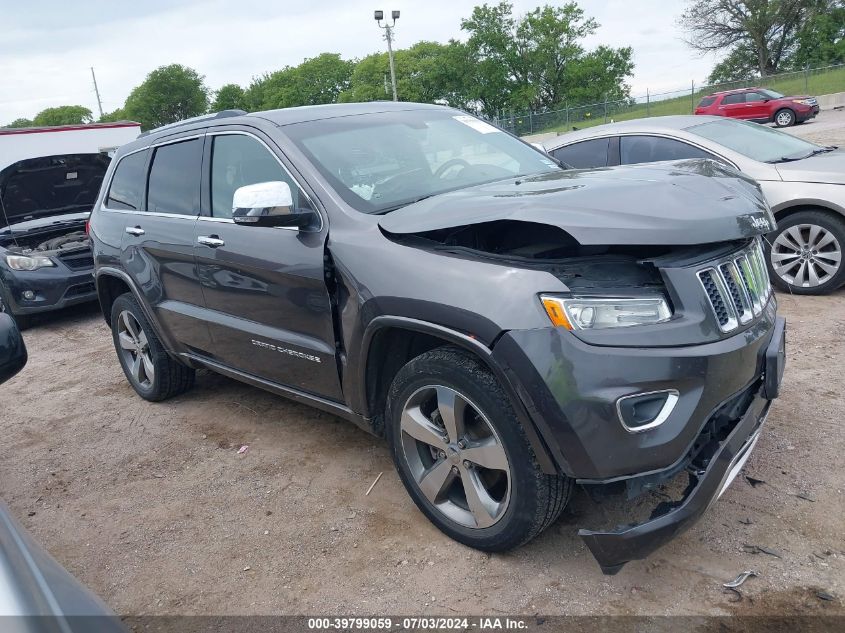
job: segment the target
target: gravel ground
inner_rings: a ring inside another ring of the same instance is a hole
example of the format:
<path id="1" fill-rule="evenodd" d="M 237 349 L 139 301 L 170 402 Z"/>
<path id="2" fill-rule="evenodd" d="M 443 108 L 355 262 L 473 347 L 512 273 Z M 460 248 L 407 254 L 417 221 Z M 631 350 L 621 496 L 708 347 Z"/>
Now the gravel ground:
<path id="1" fill-rule="evenodd" d="M 845 109 L 823 111 L 814 119 L 808 122 L 788 128 L 780 128 L 781 130 L 822 145 L 830 145 L 845 146 Z"/>
<path id="2" fill-rule="evenodd" d="M 696 526 L 645 561 L 631 563 L 615 577 L 603 577 L 575 531 L 602 513 L 580 490 L 560 520 L 536 540 L 511 554 L 490 556 L 449 541 L 423 518 L 401 487 L 384 444 L 343 421 L 211 373 L 201 373 L 194 390 L 174 400 L 153 405 L 138 398 L 121 375 L 107 328 L 93 306 L 50 316 L 25 333 L 31 360 L 22 373 L 1 388 L 0 430 L 6 446 L 0 465 L 0 492 L 23 523 L 61 563 L 123 614 L 381 613 L 596 614 L 845 613 L 845 509 L 843 416 L 845 291 L 826 297 L 779 297 L 789 324 L 789 358 L 783 395 L 773 406 L 765 432 L 744 472 L 765 482 L 754 487 L 742 476 Z M 761 572 L 742 587 L 743 599 L 723 592 L 721 584 L 748 568 Z M 779 556 L 744 551 L 744 544 L 772 548 Z M 379 472 L 385 472 L 369 497 L 364 494 Z M 816 598 L 819 589 L 834 595 L 833 602 Z"/>

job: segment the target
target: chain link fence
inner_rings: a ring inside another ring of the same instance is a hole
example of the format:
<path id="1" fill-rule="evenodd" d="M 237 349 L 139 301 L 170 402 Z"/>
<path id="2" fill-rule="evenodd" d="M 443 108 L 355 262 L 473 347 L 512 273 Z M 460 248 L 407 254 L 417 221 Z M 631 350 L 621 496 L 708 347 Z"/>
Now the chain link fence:
<path id="1" fill-rule="evenodd" d="M 665 92 L 645 94 L 620 100 L 610 100 L 589 104 L 570 105 L 565 103 L 562 108 L 546 112 L 503 113 L 492 119 L 494 123 L 520 136 L 548 132 L 571 130 L 609 122 L 647 117 L 683 114 L 692 114 L 697 104 L 703 97 L 716 92 L 749 87 L 763 87 L 789 95 L 817 95 L 845 91 L 845 64 L 841 64 L 768 76 L 764 78 L 757 77 L 745 80 L 698 86 L 692 81 L 687 87 Z"/>

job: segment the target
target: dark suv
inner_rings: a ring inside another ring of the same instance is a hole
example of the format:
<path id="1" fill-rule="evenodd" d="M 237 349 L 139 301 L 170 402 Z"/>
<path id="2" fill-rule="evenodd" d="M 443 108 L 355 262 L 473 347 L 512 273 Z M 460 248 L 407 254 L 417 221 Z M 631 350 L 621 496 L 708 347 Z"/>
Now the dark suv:
<path id="1" fill-rule="evenodd" d="M 309 107 L 248 114 L 230 111 L 157 130 L 119 149 L 90 220 L 98 293 L 123 370 L 139 396 L 162 401 L 191 387 L 195 368 L 206 368 L 344 417 L 389 443 L 399 475 L 419 509 L 447 535 L 473 547 L 496 552 L 524 544 L 558 518 L 576 482 L 595 493 L 636 495 L 681 484 L 677 496 L 640 524 L 600 531 L 580 531 L 604 571 L 612 574 L 627 561 L 644 557 L 697 519 L 727 486 L 750 453 L 780 381 L 784 359 L 784 333 L 761 255 L 759 235 L 773 228 L 773 220 L 756 184 L 709 160 L 591 171 L 566 170 L 545 154 L 485 122 L 450 108 L 420 104 L 376 103 Z"/>

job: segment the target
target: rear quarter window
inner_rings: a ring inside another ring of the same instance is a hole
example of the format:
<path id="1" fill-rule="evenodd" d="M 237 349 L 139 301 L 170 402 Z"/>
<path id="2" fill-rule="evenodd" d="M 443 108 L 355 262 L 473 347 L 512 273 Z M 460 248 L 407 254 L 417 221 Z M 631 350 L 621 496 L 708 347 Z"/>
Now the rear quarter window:
<path id="1" fill-rule="evenodd" d="M 137 210 L 141 208 L 145 177 L 145 172 L 148 150 L 144 150 L 123 157 L 117 164 L 110 186 L 105 206 L 110 209 L 127 210 Z"/>
<path id="2" fill-rule="evenodd" d="M 701 99 L 701 100 L 697 106 L 703 108 L 708 107 L 713 104 L 716 100 L 716 96 L 709 96 Z"/>
<path id="3" fill-rule="evenodd" d="M 610 138 L 593 139 L 580 142 L 553 150 L 551 153 L 553 157 L 575 168 L 582 169 L 589 168 L 604 167 L 608 165 L 608 151 L 610 139 Z"/>

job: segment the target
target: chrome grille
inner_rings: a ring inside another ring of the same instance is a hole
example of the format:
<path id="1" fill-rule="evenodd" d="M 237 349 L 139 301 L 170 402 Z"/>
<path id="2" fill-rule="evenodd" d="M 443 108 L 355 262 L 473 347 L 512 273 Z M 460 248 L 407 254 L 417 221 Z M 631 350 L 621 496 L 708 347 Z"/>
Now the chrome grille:
<path id="1" fill-rule="evenodd" d="M 729 332 L 759 316 L 768 302 L 772 291 L 760 241 L 755 239 L 752 245 L 711 266 L 698 271 L 698 275 L 722 332 Z"/>

